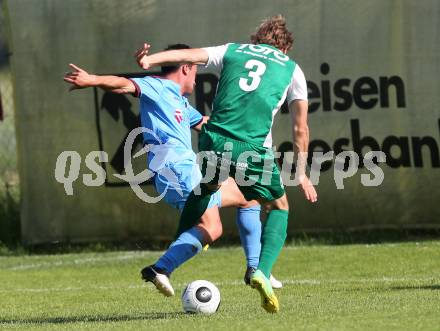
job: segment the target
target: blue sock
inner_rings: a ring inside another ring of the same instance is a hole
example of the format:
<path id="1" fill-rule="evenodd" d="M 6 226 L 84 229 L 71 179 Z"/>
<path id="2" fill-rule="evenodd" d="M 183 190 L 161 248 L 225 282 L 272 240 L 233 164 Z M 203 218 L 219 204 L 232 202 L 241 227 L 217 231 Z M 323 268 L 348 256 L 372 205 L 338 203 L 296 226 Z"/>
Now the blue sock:
<path id="1" fill-rule="evenodd" d="M 185 262 L 194 256 L 202 250 L 202 233 L 198 228 L 194 227 L 183 233 L 173 242 L 165 253 L 165 254 L 161 256 L 154 266 L 163 270 L 170 274 L 178 267 Z"/>
<path id="2" fill-rule="evenodd" d="M 260 215 L 261 205 L 256 205 L 249 208 L 237 208 L 237 223 L 241 240 L 242 246 L 245 252 L 248 267 L 257 268 L 259 263 L 259 259 L 261 248 L 261 234 L 262 228 L 260 219 Z"/>

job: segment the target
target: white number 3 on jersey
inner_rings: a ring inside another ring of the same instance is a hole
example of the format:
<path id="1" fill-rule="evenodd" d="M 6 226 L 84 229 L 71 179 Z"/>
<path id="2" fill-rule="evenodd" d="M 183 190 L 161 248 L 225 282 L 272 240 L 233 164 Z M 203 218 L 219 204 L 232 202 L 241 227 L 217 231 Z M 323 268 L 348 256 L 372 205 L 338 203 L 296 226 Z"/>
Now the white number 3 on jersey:
<path id="1" fill-rule="evenodd" d="M 255 90 L 259 85 L 261 81 L 261 77 L 264 73 L 266 70 L 266 66 L 264 63 L 257 60 L 252 59 L 248 61 L 247 61 L 245 65 L 245 68 L 250 70 L 247 78 L 240 78 L 239 83 L 240 88 L 244 91 L 249 92 Z M 251 80 L 249 83 L 249 78 L 251 78 Z"/>

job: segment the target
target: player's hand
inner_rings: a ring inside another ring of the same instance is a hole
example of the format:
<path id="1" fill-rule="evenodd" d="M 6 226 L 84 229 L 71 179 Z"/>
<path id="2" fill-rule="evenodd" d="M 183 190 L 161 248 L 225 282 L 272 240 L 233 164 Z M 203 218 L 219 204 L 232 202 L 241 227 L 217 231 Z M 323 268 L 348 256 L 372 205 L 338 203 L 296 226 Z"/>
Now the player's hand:
<path id="1" fill-rule="evenodd" d="M 150 44 L 144 43 L 142 47 L 136 51 L 135 55 L 136 61 L 140 67 L 146 70 L 150 68 L 150 66 L 148 62 L 148 55 L 149 49 L 151 46 Z"/>
<path id="2" fill-rule="evenodd" d="M 317 193 L 312 183 L 309 179 L 308 177 L 304 177 L 300 182 L 300 187 L 304 194 L 306 199 L 311 202 L 313 203 L 317 201 Z"/>
<path id="3" fill-rule="evenodd" d="M 73 84 L 72 85 L 69 90 L 70 91 L 74 90 L 75 89 L 80 89 L 92 86 L 95 80 L 95 76 L 88 73 L 84 70 L 77 66 L 73 64 L 69 64 L 72 70 L 71 72 L 67 72 L 64 77 L 64 81 L 68 83 Z"/>

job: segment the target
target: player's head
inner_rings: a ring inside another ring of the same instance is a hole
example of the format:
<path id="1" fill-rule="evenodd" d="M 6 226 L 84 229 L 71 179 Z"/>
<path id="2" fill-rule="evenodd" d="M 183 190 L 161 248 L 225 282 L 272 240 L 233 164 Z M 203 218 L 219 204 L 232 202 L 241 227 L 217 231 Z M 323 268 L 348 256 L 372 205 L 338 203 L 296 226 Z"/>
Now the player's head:
<path id="1" fill-rule="evenodd" d="M 163 76 L 168 76 L 172 74 L 176 74 L 180 76 L 179 83 L 181 85 L 181 89 L 183 94 L 190 94 L 194 91 L 195 81 L 197 70 L 197 65 L 189 64 L 183 64 L 181 65 L 169 65 L 161 67 L 161 72 Z M 190 46 L 183 44 L 174 44 L 168 46 L 165 51 L 169 50 L 173 50 L 190 49 Z"/>
<path id="2" fill-rule="evenodd" d="M 292 48 L 293 42 L 293 37 L 291 32 L 287 29 L 286 24 L 285 18 L 281 15 L 277 15 L 271 17 L 264 20 L 257 29 L 255 33 L 251 35 L 251 42 L 254 44 L 267 44 L 275 47 L 286 53 Z"/>

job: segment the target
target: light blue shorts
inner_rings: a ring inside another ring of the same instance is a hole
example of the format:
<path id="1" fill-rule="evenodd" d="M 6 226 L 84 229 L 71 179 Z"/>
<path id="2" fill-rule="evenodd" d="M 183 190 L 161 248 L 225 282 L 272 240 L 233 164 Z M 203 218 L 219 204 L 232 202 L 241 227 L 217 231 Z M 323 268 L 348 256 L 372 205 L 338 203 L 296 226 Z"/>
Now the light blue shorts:
<path id="1" fill-rule="evenodd" d="M 190 160 L 185 160 L 177 163 L 167 162 L 164 167 L 157 171 L 154 180 L 155 188 L 159 194 L 164 194 L 163 200 L 181 212 L 190 193 L 199 183 L 202 177 L 198 164 L 194 161 Z M 215 206 L 221 207 L 221 194 L 219 189 L 217 192 L 212 195 L 209 203 L 208 208 Z"/>

